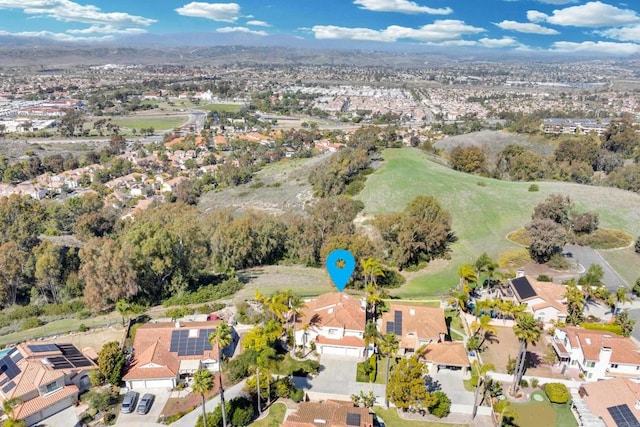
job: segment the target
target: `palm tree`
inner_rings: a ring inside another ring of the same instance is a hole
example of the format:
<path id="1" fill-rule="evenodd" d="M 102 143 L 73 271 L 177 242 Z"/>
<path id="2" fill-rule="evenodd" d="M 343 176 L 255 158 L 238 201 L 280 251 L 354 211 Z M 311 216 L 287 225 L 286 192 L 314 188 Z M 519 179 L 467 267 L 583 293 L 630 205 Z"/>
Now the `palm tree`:
<path id="1" fill-rule="evenodd" d="M 379 306 L 383 301 L 380 295 L 379 289 L 373 284 L 366 285 L 366 290 L 367 294 L 366 299 L 368 309 L 374 321 L 377 319 L 378 311 Z"/>
<path id="2" fill-rule="evenodd" d="M 388 386 L 389 376 L 390 362 L 390 358 L 396 355 L 399 349 L 399 342 L 397 336 L 393 333 L 388 333 L 383 336 L 379 343 L 379 350 L 382 355 L 386 357 L 386 370 L 385 385 Z M 385 403 L 386 407 L 389 407 L 388 397 L 385 394 Z"/>
<path id="3" fill-rule="evenodd" d="M 276 354 L 274 349 L 270 347 L 267 347 L 260 352 L 253 367 L 256 373 L 257 385 L 258 409 L 260 414 L 262 414 L 261 391 L 260 380 L 260 376 L 266 372 L 268 384 L 270 383 L 270 380 L 268 372 L 272 369 Z M 270 395 L 270 389 L 267 394 Z"/>
<path id="4" fill-rule="evenodd" d="M 220 323 L 214 332 L 209 335 L 209 340 L 213 346 L 217 346 L 218 352 L 218 368 L 220 392 L 221 407 L 222 411 L 223 427 L 227 427 L 225 402 L 224 399 L 224 390 L 222 380 L 222 363 L 223 349 L 229 345 L 232 342 L 233 338 L 231 331 L 231 327 L 225 323 Z"/>
<path id="5" fill-rule="evenodd" d="M 474 404 L 472 416 L 472 420 L 477 415 L 477 409 L 481 402 L 477 401 L 479 396 L 481 387 L 485 385 L 486 379 L 486 373 L 490 371 L 495 371 L 495 366 L 491 363 L 487 363 L 481 366 L 479 366 L 477 362 L 474 362 L 474 366 L 478 372 L 478 380 L 475 391 L 474 400 Z"/>
<path id="6" fill-rule="evenodd" d="M 632 301 L 627 295 L 628 288 L 624 287 L 619 287 L 614 294 L 610 295 L 607 301 L 608 305 L 611 307 L 613 315 L 616 315 L 617 307 L 622 304 Z"/>
<path id="7" fill-rule="evenodd" d="M 516 364 L 514 372 L 514 382 L 512 388 L 512 395 L 516 394 L 519 388 L 519 384 L 524 373 L 527 349 L 528 345 L 538 341 L 542 333 L 542 329 L 531 313 L 526 312 L 519 315 L 513 329 L 516 336 L 520 341 L 519 351 L 516 360 Z"/>
<path id="8" fill-rule="evenodd" d="M 376 344 L 377 345 L 380 338 L 380 333 L 378 332 L 376 323 L 372 320 L 368 320 L 366 324 L 364 334 L 364 338 L 365 348 L 367 352 L 370 344 L 374 344 L 374 352 Z"/>
<path id="9" fill-rule="evenodd" d="M 463 291 L 469 288 L 469 283 L 478 283 L 478 278 L 474 266 L 467 264 L 463 264 L 458 271 L 458 276 L 460 277 L 460 281 Z"/>
<path id="10" fill-rule="evenodd" d="M 474 337 L 480 334 L 481 331 L 483 331 L 483 340 L 479 343 L 478 348 L 480 348 L 487 338 L 489 336 L 492 334 L 496 334 L 497 330 L 495 326 L 491 324 L 492 318 L 488 315 L 482 315 L 470 325 L 470 329 L 474 330 L 473 335 Z"/>
<path id="11" fill-rule="evenodd" d="M 455 290 L 456 289 L 451 289 L 450 293 L 451 295 L 447 302 L 450 304 L 455 305 L 458 311 L 462 311 L 466 312 L 469 298 L 469 294 L 467 292 Z"/>
<path id="12" fill-rule="evenodd" d="M 361 264 L 365 281 L 365 287 L 368 285 L 376 285 L 377 277 L 385 277 L 383 268 L 381 263 L 374 258 L 370 257 L 365 259 L 361 259 Z"/>
<path id="13" fill-rule="evenodd" d="M 200 394 L 202 399 L 203 425 L 205 427 L 207 427 L 207 421 L 205 403 L 205 394 L 210 391 L 213 387 L 213 379 L 212 375 L 210 371 L 206 369 L 199 369 L 194 373 L 193 378 L 193 392 Z"/>
<path id="14" fill-rule="evenodd" d="M 568 323 L 575 325 L 579 324 L 582 319 L 583 311 L 584 311 L 585 297 L 582 291 L 578 288 L 574 279 L 572 279 L 567 283 L 565 296 L 564 297 L 567 303 L 567 319 Z"/>

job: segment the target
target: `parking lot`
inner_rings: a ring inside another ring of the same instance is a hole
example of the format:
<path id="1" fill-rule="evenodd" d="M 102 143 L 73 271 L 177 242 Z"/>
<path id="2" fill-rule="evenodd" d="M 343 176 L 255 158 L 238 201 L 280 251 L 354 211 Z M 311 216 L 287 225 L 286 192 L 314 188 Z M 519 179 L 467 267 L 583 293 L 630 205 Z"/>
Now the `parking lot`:
<path id="1" fill-rule="evenodd" d="M 149 427 L 154 426 L 161 426 L 162 424 L 157 423 L 163 409 L 171 393 L 170 389 L 163 388 L 161 389 L 146 389 L 136 390 L 139 394 L 138 402 L 145 393 L 150 393 L 155 395 L 155 400 L 149 412 L 145 415 L 141 415 L 134 412 L 129 414 L 119 413 L 116 425 L 117 426 L 127 427 L 132 426 Z"/>

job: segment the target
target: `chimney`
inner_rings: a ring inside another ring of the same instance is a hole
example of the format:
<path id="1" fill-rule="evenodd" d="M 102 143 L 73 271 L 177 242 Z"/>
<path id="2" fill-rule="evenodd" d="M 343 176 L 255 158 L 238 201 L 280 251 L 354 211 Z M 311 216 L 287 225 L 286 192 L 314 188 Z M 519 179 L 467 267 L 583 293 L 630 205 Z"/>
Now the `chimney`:
<path id="1" fill-rule="evenodd" d="M 524 277 L 525 275 L 525 274 L 524 270 L 516 270 L 516 278 Z"/>
<path id="2" fill-rule="evenodd" d="M 181 324 L 179 320 L 178 319 L 175 323 L 175 327 L 178 328 L 182 327 L 181 326 Z"/>

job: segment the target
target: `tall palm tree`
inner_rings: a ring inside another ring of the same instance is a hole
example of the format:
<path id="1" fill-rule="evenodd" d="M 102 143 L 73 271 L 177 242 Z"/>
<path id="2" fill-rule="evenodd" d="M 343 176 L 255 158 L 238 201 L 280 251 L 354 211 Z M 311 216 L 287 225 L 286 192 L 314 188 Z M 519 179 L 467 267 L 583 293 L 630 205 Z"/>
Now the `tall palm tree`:
<path id="1" fill-rule="evenodd" d="M 225 323 L 220 323 L 214 332 L 210 334 L 208 338 L 212 345 L 213 346 L 217 346 L 218 352 L 218 368 L 220 392 L 221 407 L 222 411 L 223 427 L 227 427 L 226 412 L 224 397 L 224 391 L 222 379 L 222 363 L 223 349 L 231 343 L 233 339 L 231 327 Z"/>
<path id="2" fill-rule="evenodd" d="M 519 388 L 519 384 L 524 373 L 525 367 L 527 349 L 528 345 L 538 341 L 542 333 L 542 329 L 531 313 L 525 312 L 519 315 L 513 329 L 516 336 L 520 341 L 519 351 L 516 360 L 516 364 L 514 372 L 514 382 L 512 388 L 512 395 L 516 394 Z"/>
<path id="3" fill-rule="evenodd" d="M 365 259 L 361 259 L 361 266 L 363 271 L 363 275 L 365 280 L 365 287 L 368 285 L 376 285 L 377 277 L 384 277 L 384 271 L 380 262 L 374 258 L 370 257 Z"/>
<path id="4" fill-rule="evenodd" d="M 395 356 L 399 349 L 399 341 L 396 335 L 390 332 L 384 335 L 380 341 L 378 347 L 381 354 L 386 357 L 386 368 L 385 385 L 388 386 L 389 376 L 390 362 L 390 358 Z M 387 396 L 385 394 L 385 404 L 387 408 L 389 405 L 389 401 Z"/>
<path id="5" fill-rule="evenodd" d="M 567 282 L 566 291 L 564 298 L 567 303 L 567 322 L 576 326 L 582 319 L 585 301 L 585 297 L 582 291 L 578 287 L 574 279 Z"/>
<path id="6" fill-rule="evenodd" d="M 276 353 L 274 349 L 270 347 L 268 347 L 261 351 L 257 358 L 256 363 L 259 369 L 262 373 L 266 374 L 267 380 L 267 405 L 270 405 L 271 401 L 270 391 L 271 375 L 275 365 L 276 359 Z"/>
<path id="7" fill-rule="evenodd" d="M 378 288 L 373 284 L 367 284 L 366 287 L 367 296 L 366 297 L 367 306 L 371 316 L 375 322 L 376 318 L 377 320 L 378 309 L 383 300 L 381 296 Z"/>
<path id="8" fill-rule="evenodd" d="M 478 380 L 476 386 L 474 398 L 474 403 L 472 415 L 472 420 L 477 415 L 477 409 L 481 402 L 479 399 L 480 389 L 485 385 L 486 379 L 486 373 L 490 371 L 495 371 L 495 366 L 491 363 L 487 363 L 479 366 L 477 362 L 474 362 L 474 368 L 476 368 L 478 372 Z"/>
<path id="9" fill-rule="evenodd" d="M 455 290 L 456 289 L 451 289 L 450 294 L 450 298 L 448 299 L 448 303 L 454 305 L 458 311 L 466 312 L 468 307 L 469 295 L 467 292 Z"/>
<path id="10" fill-rule="evenodd" d="M 619 305 L 626 303 L 631 301 L 627 294 L 628 289 L 625 287 L 619 287 L 615 293 L 611 294 L 607 301 L 608 305 L 611 307 L 613 315 L 616 315 L 616 310 Z"/>
<path id="11" fill-rule="evenodd" d="M 194 393 L 200 394 L 202 399 L 203 425 L 205 427 L 207 427 L 207 421 L 205 403 L 205 394 L 213 388 L 213 379 L 212 375 L 210 371 L 206 369 L 199 369 L 194 373 L 193 378 L 193 383 L 192 387 Z"/>
<path id="12" fill-rule="evenodd" d="M 380 338 L 380 334 L 377 328 L 375 321 L 369 320 L 366 324 L 364 334 L 364 338 L 365 348 L 367 352 L 369 348 L 370 344 L 374 344 L 374 350 L 375 352 L 375 347 L 378 343 Z M 368 352 L 367 355 L 368 357 Z"/>

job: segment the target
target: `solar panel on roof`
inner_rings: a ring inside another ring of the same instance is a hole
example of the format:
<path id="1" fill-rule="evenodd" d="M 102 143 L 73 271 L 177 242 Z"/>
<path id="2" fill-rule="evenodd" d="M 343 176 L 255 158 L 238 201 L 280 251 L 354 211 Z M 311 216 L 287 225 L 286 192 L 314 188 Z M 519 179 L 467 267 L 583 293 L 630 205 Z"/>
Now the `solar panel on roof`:
<path id="1" fill-rule="evenodd" d="M 624 405 L 620 405 L 607 408 L 609 413 L 618 427 L 640 427 L 640 423 L 632 412 L 626 404 L 622 404 Z"/>
<path id="2" fill-rule="evenodd" d="M 536 293 L 529 282 L 526 277 L 520 277 L 518 278 L 512 279 L 512 283 L 521 300 L 530 298 L 536 295 Z"/>
<path id="3" fill-rule="evenodd" d="M 65 357 L 59 356 L 55 356 L 57 357 L 50 357 L 46 359 L 52 364 L 54 369 L 66 369 L 73 368 L 73 366 Z"/>
<path id="4" fill-rule="evenodd" d="M 205 329 L 199 330 L 198 336 L 190 337 L 189 334 L 189 330 L 178 330 L 172 331 L 170 346 L 170 352 L 176 352 L 178 356 L 202 355 L 207 350 L 212 350 L 211 343 L 207 340 L 210 334 L 216 330 L 214 329 Z"/>
<path id="5" fill-rule="evenodd" d="M 0 361 L 0 375 L 5 374 L 10 379 L 15 378 L 21 371 L 10 357 L 6 356 Z"/>
<path id="6" fill-rule="evenodd" d="M 58 351 L 58 346 L 57 346 L 53 344 L 42 344 L 38 345 L 29 345 L 27 346 L 32 352 L 36 353 L 45 352 Z"/>
<path id="7" fill-rule="evenodd" d="M 10 357 L 12 361 L 16 363 L 24 358 L 21 352 L 16 350 L 16 351 L 10 354 Z"/>
<path id="8" fill-rule="evenodd" d="M 359 427 L 361 424 L 361 415 L 356 413 L 348 413 L 346 417 L 346 424 L 349 426 L 357 426 Z"/>
<path id="9" fill-rule="evenodd" d="M 11 381 L 3 387 L 2 388 L 3 393 L 7 393 L 8 392 L 16 386 L 15 382 L 13 381 Z"/>

